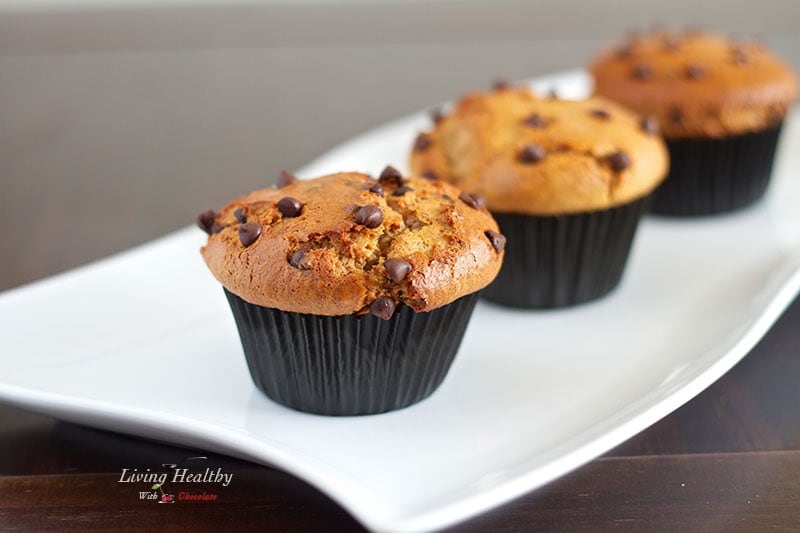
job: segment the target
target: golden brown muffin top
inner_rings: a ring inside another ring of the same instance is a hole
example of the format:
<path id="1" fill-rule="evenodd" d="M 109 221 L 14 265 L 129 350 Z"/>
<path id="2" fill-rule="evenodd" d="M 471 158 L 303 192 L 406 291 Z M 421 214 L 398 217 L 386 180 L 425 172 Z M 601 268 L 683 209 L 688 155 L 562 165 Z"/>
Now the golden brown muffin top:
<path id="1" fill-rule="evenodd" d="M 629 202 L 647 195 L 662 181 L 669 169 L 666 150 L 654 120 L 637 116 L 619 105 L 599 97 L 580 101 L 540 98 L 527 88 L 501 86 L 491 92 L 477 92 L 469 94 L 457 102 L 449 116 L 438 115 L 432 131 L 420 134 L 411 151 L 411 167 L 414 173 L 432 175 L 453 183 L 463 190 L 483 196 L 493 212 L 538 215 L 577 213 L 604 209 Z"/>
<path id="2" fill-rule="evenodd" d="M 722 137 L 767 129 L 781 122 L 797 96 L 797 81 L 792 71 L 758 42 L 736 42 L 722 35 L 708 32 L 678 32 L 656 31 L 647 34 L 633 35 L 624 43 L 601 53 L 590 66 L 595 80 L 595 92 L 624 104 L 638 112 L 656 117 L 665 136 L 669 138 Z"/>
<path id="3" fill-rule="evenodd" d="M 404 178 L 389 166 L 377 181 L 361 173 L 341 173 L 298 182 L 285 172 L 277 189 L 258 190 L 228 204 L 218 212 L 205 212 L 198 217 L 198 225 L 209 233 L 208 243 L 200 250 L 210 270 L 223 286 L 249 303 L 292 312 L 331 316 L 371 313 L 388 319 L 400 301 L 418 312 L 430 311 L 483 288 L 497 276 L 503 257 L 504 237 L 498 233 L 498 226 L 478 198 L 464 195 L 450 184 L 416 177 Z"/>

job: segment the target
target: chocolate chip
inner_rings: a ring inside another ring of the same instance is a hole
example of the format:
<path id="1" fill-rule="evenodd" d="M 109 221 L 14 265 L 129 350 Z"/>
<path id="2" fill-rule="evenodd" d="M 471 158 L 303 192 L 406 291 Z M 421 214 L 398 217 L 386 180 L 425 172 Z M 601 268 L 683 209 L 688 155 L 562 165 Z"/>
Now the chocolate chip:
<path id="1" fill-rule="evenodd" d="M 647 80 L 653 77 L 653 73 L 652 69 L 648 66 L 644 64 L 638 64 L 633 67 L 631 72 L 634 78 L 641 80 Z"/>
<path id="2" fill-rule="evenodd" d="M 442 194 L 442 198 L 450 202 L 452 202 L 452 198 L 447 194 Z"/>
<path id="3" fill-rule="evenodd" d="M 293 174 L 285 170 L 282 170 L 279 175 L 276 182 L 276 187 L 281 188 L 285 186 L 299 181 L 297 177 Z"/>
<path id="4" fill-rule="evenodd" d="M 422 172 L 421 176 L 429 180 L 434 181 L 438 180 L 438 177 L 436 173 L 431 170 L 427 170 L 423 172 Z"/>
<path id="5" fill-rule="evenodd" d="M 304 248 L 294 252 L 291 257 L 289 263 L 295 268 L 303 270 L 307 270 L 310 269 L 310 266 L 307 255 L 309 249 Z"/>
<path id="6" fill-rule="evenodd" d="M 395 182 L 398 186 L 402 185 L 403 179 L 401 173 L 397 169 L 392 166 L 386 166 L 379 176 L 380 181 L 385 182 Z"/>
<path id="7" fill-rule="evenodd" d="M 458 198 L 466 204 L 471 207 L 475 209 L 479 209 L 485 206 L 485 201 L 482 196 L 478 195 L 478 194 L 462 192 Z"/>
<path id="8" fill-rule="evenodd" d="M 680 39 L 673 37 L 665 37 L 662 43 L 663 50 L 667 52 L 674 53 L 680 50 Z"/>
<path id="9" fill-rule="evenodd" d="M 432 146 L 432 142 L 429 136 L 421 132 L 416 138 L 414 143 L 413 150 L 417 152 L 422 152 L 427 150 Z"/>
<path id="10" fill-rule="evenodd" d="M 261 225 L 255 222 L 249 222 L 240 225 L 238 228 L 238 233 L 240 241 L 246 248 L 255 242 L 262 232 L 262 228 Z"/>
<path id="11" fill-rule="evenodd" d="M 640 118 L 639 125 L 640 129 L 644 132 L 649 135 L 657 135 L 660 130 L 658 122 L 654 117 L 650 116 L 645 116 Z"/>
<path id="12" fill-rule="evenodd" d="M 783 121 L 785 116 L 785 112 L 778 107 L 773 106 L 768 109 L 768 115 L 767 119 L 770 124 L 775 124 Z"/>
<path id="13" fill-rule="evenodd" d="M 540 144 L 532 143 L 525 146 L 521 151 L 518 157 L 521 162 L 526 163 L 536 163 L 540 161 L 545 157 L 546 153 L 544 149 Z"/>
<path id="14" fill-rule="evenodd" d="M 211 229 L 213 224 L 216 217 L 216 213 L 212 210 L 208 210 L 198 214 L 196 218 L 196 223 L 198 227 L 210 235 L 212 233 Z"/>
<path id="15" fill-rule="evenodd" d="M 545 128 L 547 126 L 547 122 L 539 113 L 533 113 L 523 120 L 524 125 L 532 128 L 539 129 Z"/>
<path id="16" fill-rule="evenodd" d="M 608 120 L 612 117 L 611 116 L 609 112 L 603 109 L 593 109 L 592 108 L 591 113 L 592 116 L 601 120 Z"/>
<path id="17" fill-rule="evenodd" d="M 556 90 L 554 89 L 552 89 L 548 92 L 547 97 L 551 100 L 559 100 L 559 96 Z"/>
<path id="18" fill-rule="evenodd" d="M 247 222 L 247 218 L 246 211 L 244 208 L 238 208 L 234 211 L 233 215 L 236 220 L 241 223 L 243 223 Z"/>
<path id="19" fill-rule="evenodd" d="M 398 283 L 404 280 L 410 272 L 413 266 L 407 261 L 397 258 L 391 258 L 384 261 L 383 265 L 392 281 Z"/>
<path id="20" fill-rule="evenodd" d="M 301 202 L 295 198 L 291 197 L 284 197 L 277 202 L 277 207 L 283 216 L 289 218 L 293 218 L 299 216 L 301 213 L 303 206 Z"/>
<path id="21" fill-rule="evenodd" d="M 633 54 L 633 47 L 630 45 L 624 45 L 616 50 L 615 55 L 618 59 L 626 59 L 630 58 Z"/>
<path id="22" fill-rule="evenodd" d="M 435 108 L 429 111 L 429 115 L 431 119 L 434 124 L 439 124 L 443 120 L 445 116 L 443 110 L 440 108 Z"/>
<path id="23" fill-rule="evenodd" d="M 216 223 L 212 225 L 211 230 L 210 230 L 212 234 L 217 234 L 221 232 L 226 226 L 221 224 Z"/>
<path id="24" fill-rule="evenodd" d="M 383 215 L 381 210 L 377 207 L 371 205 L 367 205 L 359 208 L 355 216 L 355 222 L 368 228 L 373 229 L 381 225 L 383 221 Z"/>
<path id="25" fill-rule="evenodd" d="M 394 314 L 396 306 L 394 301 L 391 298 L 383 296 L 373 301 L 369 308 L 371 314 L 384 320 L 390 319 Z"/>
<path id="26" fill-rule="evenodd" d="M 394 190 L 393 194 L 392 192 L 393 196 L 401 196 L 409 192 L 413 192 L 414 190 L 413 188 L 406 186 L 401 186 Z"/>
<path id="27" fill-rule="evenodd" d="M 618 151 L 613 153 L 608 156 L 608 161 L 611 167 L 615 172 L 619 172 L 629 167 L 631 163 L 630 157 L 624 151 Z"/>
<path id="28" fill-rule="evenodd" d="M 685 70 L 685 74 L 688 79 L 694 80 L 698 80 L 702 79 L 706 77 L 706 72 L 704 68 L 698 65 L 692 64 L 686 66 Z"/>
<path id="29" fill-rule="evenodd" d="M 506 237 L 499 233 L 492 230 L 486 230 L 484 233 L 497 253 L 499 253 L 503 251 L 506 244 Z"/>
<path id="30" fill-rule="evenodd" d="M 737 47 L 732 49 L 733 57 L 734 62 L 740 66 L 746 65 L 751 60 L 748 54 L 740 48 Z"/>
<path id="31" fill-rule="evenodd" d="M 681 109 L 677 108 L 672 108 L 669 113 L 669 117 L 670 121 L 674 124 L 681 124 L 684 119 L 684 115 Z"/>
<path id="32" fill-rule="evenodd" d="M 507 80 L 503 79 L 496 79 L 493 83 L 492 88 L 496 91 L 500 91 L 508 89 L 511 85 Z"/>
<path id="33" fill-rule="evenodd" d="M 380 183 L 375 183 L 370 186 L 366 189 L 373 193 L 383 196 L 384 192 L 382 187 Z"/>

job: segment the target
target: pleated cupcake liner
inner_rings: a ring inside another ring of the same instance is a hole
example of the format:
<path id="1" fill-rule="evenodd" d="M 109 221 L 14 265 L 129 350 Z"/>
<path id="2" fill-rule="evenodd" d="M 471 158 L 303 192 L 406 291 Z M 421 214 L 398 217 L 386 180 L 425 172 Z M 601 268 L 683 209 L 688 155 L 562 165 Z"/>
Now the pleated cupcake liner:
<path id="1" fill-rule="evenodd" d="M 533 309 L 571 306 L 590 301 L 605 295 L 617 286 L 622 276 L 639 221 L 649 204 L 649 198 L 644 198 L 606 210 L 580 214 L 552 216 L 538 216 L 497 213 L 493 214 L 507 240 L 504 261 L 498 276 L 481 294 L 487 300 L 504 306 Z"/>
<path id="2" fill-rule="evenodd" d="M 477 299 L 477 293 L 465 296 L 443 307 L 424 313 L 417 313 L 405 305 L 399 305 L 393 317 L 386 321 L 371 315 L 330 317 L 281 311 L 251 304 L 225 289 L 238 328 L 250 373 L 256 386 L 272 400 L 296 410 L 323 415 L 358 415 L 375 414 L 403 408 L 418 402 L 432 394 L 443 381 L 457 352 Z"/>
<path id="3" fill-rule="evenodd" d="M 768 187 L 776 148 L 782 125 L 764 131 L 717 139 L 689 139 L 667 140 L 670 159 L 670 173 L 655 193 L 651 209 L 653 213 L 670 216 L 701 216 L 729 212 L 748 206 L 761 198 Z"/>

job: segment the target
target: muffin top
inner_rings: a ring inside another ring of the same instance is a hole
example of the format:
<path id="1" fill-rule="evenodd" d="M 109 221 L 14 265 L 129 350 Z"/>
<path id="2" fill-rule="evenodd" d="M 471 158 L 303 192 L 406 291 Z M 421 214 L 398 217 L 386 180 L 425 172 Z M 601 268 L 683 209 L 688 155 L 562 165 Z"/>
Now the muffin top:
<path id="1" fill-rule="evenodd" d="M 633 35 L 624 43 L 600 54 L 591 65 L 596 93 L 618 101 L 637 111 L 657 118 L 666 138 L 722 137 L 769 129 L 782 121 L 798 92 L 796 79 L 791 70 L 758 42 L 736 42 L 722 35 L 708 32 L 693 32 L 675 33 L 664 31 Z"/>
<path id="2" fill-rule="evenodd" d="M 223 286 L 249 303 L 290 312 L 335 316 L 369 313 L 387 319 L 391 317 L 397 304 L 404 303 L 419 313 L 435 309 L 486 286 L 497 275 L 502 261 L 505 239 L 479 198 L 463 194 L 450 184 L 417 177 L 403 178 L 397 170 L 387 166 L 378 181 L 362 173 L 341 173 L 299 182 L 283 172 L 278 189 L 259 190 L 235 200 L 216 213 L 210 210 L 198 216 L 198 225 L 209 233 L 208 243 L 200 250 L 210 270 Z"/>
<path id="3" fill-rule="evenodd" d="M 652 119 L 640 117 L 613 102 L 600 98 L 577 101 L 537 97 L 529 88 L 500 86 L 493 91 L 471 93 L 457 102 L 449 116 L 436 115 L 434 130 L 418 135 L 410 157 L 412 170 L 417 173 L 437 177 L 453 183 L 465 191 L 483 196 L 489 209 L 495 212 L 535 215 L 548 215 L 578 213 L 604 209 L 632 201 L 649 194 L 667 174 L 668 161 L 664 144 Z"/>

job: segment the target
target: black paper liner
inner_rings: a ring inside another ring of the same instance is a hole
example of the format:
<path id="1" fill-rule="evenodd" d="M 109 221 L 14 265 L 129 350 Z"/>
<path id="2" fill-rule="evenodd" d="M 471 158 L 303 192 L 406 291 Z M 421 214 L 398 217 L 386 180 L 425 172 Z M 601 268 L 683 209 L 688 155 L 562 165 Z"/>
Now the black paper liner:
<path id="1" fill-rule="evenodd" d="M 270 398 L 279 403 L 300 411 L 328 415 L 356 415 L 375 414 L 407 407 L 429 396 L 444 380 L 460 344 L 477 299 L 477 293 L 465 296 L 447 305 L 425 313 L 418 313 L 404 305 L 399 305 L 392 319 L 384 320 L 371 315 L 330 317 L 281 311 L 248 303 L 225 289 L 239 331 L 249 369 L 255 385 Z"/>
<path id="2" fill-rule="evenodd" d="M 506 306 L 521 308 L 554 308 L 575 305 L 601 297 L 616 287 L 622 276 L 639 221 L 649 203 L 648 197 L 605 210 L 579 214 L 552 216 L 540 216 L 492 213 L 507 239 L 504 261 L 498 276 L 481 294 L 488 300 Z"/>
<path id="3" fill-rule="evenodd" d="M 782 125 L 768 130 L 718 139 L 685 139 L 667 140 L 670 159 L 670 173 L 655 193 L 651 211 L 658 214 L 673 216 L 699 216 L 730 212 L 754 203 L 763 195 L 769 183 L 775 152 Z"/>

